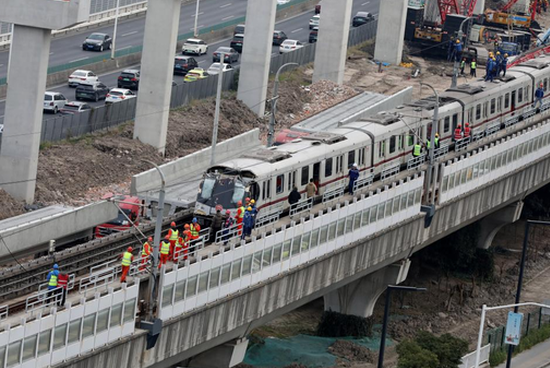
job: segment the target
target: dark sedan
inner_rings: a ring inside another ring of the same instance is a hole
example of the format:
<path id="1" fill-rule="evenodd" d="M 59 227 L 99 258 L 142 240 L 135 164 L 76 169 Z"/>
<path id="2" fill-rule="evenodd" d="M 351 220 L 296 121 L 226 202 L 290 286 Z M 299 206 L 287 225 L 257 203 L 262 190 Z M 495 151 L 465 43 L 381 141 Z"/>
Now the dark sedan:
<path id="1" fill-rule="evenodd" d="M 75 99 L 79 101 L 82 100 L 90 100 L 95 101 L 104 100 L 107 96 L 109 89 L 107 86 L 99 82 L 85 84 L 81 84 L 76 88 L 75 95 Z"/>
<path id="2" fill-rule="evenodd" d="M 235 50 L 233 48 L 227 47 L 219 47 L 213 54 L 213 62 L 220 62 L 220 54 L 223 53 L 225 54 L 224 58 L 224 62 L 230 64 L 239 60 L 239 53 Z"/>
<path id="3" fill-rule="evenodd" d="M 109 35 L 102 33 L 93 33 L 89 36 L 88 36 L 82 45 L 82 50 L 96 50 L 101 52 L 107 49 L 111 49 L 112 41 L 111 37 Z"/>
<path id="4" fill-rule="evenodd" d="M 230 47 L 237 51 L 237 52 L 242 53 L 243 48 L 244 36 L 243 34 L 237 34 L 233 36 L 233 38 L 230 43 Z"/>

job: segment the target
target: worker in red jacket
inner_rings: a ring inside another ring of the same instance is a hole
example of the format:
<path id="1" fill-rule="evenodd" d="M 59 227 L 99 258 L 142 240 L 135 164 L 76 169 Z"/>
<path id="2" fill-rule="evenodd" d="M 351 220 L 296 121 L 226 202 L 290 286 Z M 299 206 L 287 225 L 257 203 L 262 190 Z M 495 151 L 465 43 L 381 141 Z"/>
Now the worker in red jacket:
<path id="1" fill-rule="evenodd" d="M 242 233 L 243 221 L 245 213 L 245 208 L 242 203 L 242 201 L 238 201 L 237 204 L 238 210 L 237 208 L 236 219 L 237 227 L 239 231 L 239 233 L 238 231 L 239 237 Z"/>
<path id="2" fill-rule="evenodd" d="M 151 243 L 153 242 L 153 238 L 149 237 L 147 241 L 143 244 L 143 246 L 141 254 L 141 262 L 140 271 L 144 271 L 146 267 L 146 264 L 152 252 L 152 248 Z"/>
<path id="3" fill-rule="evenodd" d="M 120 280 L 121 284 L 126 282 L 126 277 L 129 271 L 130 266 L 134 258 L 133 254 L 132 253 L 133 249 L 132 247 L 128 247 L 126 252 L 121 255 L 122 260 L 121 264 L 122 268 L 122 271 Z"/>
<path id="4" fill-rule="evenodd" d="M 462 128 L 460 124 L 458 124 L 454 132 L 454 140 L 456 141 L 460 141 L 458 140 L 462 139 Z"/>
<path id="5" fill-rule="evenodd" d="M 58 304 L 59 306 L 63 306 L 65 304 L 67 291 L 69 276 L 70 275 L 66 274 L 60 273 L 58 277 L 58 286 L 60 289 L 60 296 Z"/>
<path id="6" fill-rule="evenodd" d="M 464 132 L 464 138 L 469 138 L 471 133 L 471 130 L 469 126 L 469 123 L 465 123 Z"/>

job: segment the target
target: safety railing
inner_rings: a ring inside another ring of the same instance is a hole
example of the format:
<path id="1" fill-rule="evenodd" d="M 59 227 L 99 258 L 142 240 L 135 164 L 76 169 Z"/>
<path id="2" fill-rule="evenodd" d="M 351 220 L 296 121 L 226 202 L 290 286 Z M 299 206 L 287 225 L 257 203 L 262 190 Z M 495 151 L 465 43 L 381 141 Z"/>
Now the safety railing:
<path id="1" fill-rule="evenodd" d="M 51 305 L 59 305 L 62 299 L 63 293 L 64 291 L 62 287 L 58 287 L 50 290 L 41 290 L 36 293 L 26 298 L 25 305 L 25 312 L 30 313 L 42 308 L 47 307 Z"/>
<path id="2" fill-rule="evenodd" d="M 322 199 L 322 203 L 325 204 L 329 202 L 338 198 L 344 194 L 344 191 L 345 187 L 343 186 L 323 193 Z"/>
<path id="3" fill-rule="evenodd" d="M 281 212 L 280 211 L 275 213 L 270 214 L 257 218 L 254 224 L 254 228 L 260 228 L 276 222 L 280 219 Z"/>
<path id="4" fill-rule="evenodd" d="M 456 141 L 454 149 L 456 153 L 456 151 L 460 151 L 466 149 L 467 149 L 468 145 L 471 141 L 471 136 L 467 136 L 469 137 L 466 137 Z"/>
<path id="5" fill-rule="evenodd" d="M 0 321 L 6 319 L 7 319 L 9 312 L 9 306 L 7 305 L 4 305 L 0 306 Z"/>
<path id="6" fill-rule="evenodd" d="M 312 197 L 305 199 L 294 204 L 290 206 L 289 216 L 291 217 L 303 212 L 308 211 L 312 208 L 313 204 L 313 197 Z"/>
<path id="7" fill-rule="evenodd" d="M 359 179 L 354 182 L 353 189 L 354 193 L 361 189 L 369 186 L 373 183 L 374 177 L 374 176 L 375 175 L 371 174 L 367 176 Z M 343 193 L 343 189 L 342 187 L 342 191 Z"/>
<path id="8" fill-rule="evenodd" d="M 117 272 L 117 267 L 113 267 L 111 268 L 107 268 L 96 273 L 90 276 L 85 277 L 80 280 L 79 287 L 79 292 L 85 294 L 91 290 L 95 290 L 101 287 L 105 287 L 110 284 L 115 280 Z"/>
<path id="9" fill-rule="evenodd" d="M 461 362 L 461 363 L 458 368 L 471 368 L 475 366 L 476 353 L 475 351 L 473 352 L 468 354 L 462 357 Z M 480 351 L 480 359 L 479 363 L 482 364 L 488 362 L 489 360 L 491 344 L 486 344 L 488 345 L 483 346 Z"/>
<path id="10" fill-rule="evenodd" d="M 519 117 L 517 116 L 508 119 L 504 122 L 504 126 L 507 127 L 511 126 L 515 124 L 519 121 Z"/>
<path id="11" fill-rule="evenodd" d="M 147 270 L 151 268 L 152 263 L 151 261 L 151 257 L 148 257 L 143 263 L 143 259 L 140 254 L 140 256 L 135 258 L 132 262 L 129 270 L 128 275 L 132 277 L 138 276 L 142 274 L 147 272 Z"/>
<path id="12" fill-rule="evenodd" d="M 407 170 L 412 170 L 417 168 L 425 162 L 426 158 L 426 154 L 425 154 L 423 155 L 422 155 L 414 157 L 414 156 L 407 161 Z"/>
<path id="13" fill-rule="evenodd" d="M 451 147 L 447 144 L 439 147 L 434 150 L 434 158 L 436 159 L 442 156 L 443 156 L 449 152 L 449 147 Z"/>
<path id="14" fill-rule="evenodd" d="M 474 142 L 479 140 L 485 137 L 485 131 L 477 131 L 472 134 L 472 141 Z"/>
<path id="15" fill-rule="evenodd" d="M 543 112 L 549 109 L 550 107 L 550 102 L 546 102 L 542 104 L 540 108 L 540 111 Z"/>
<path id="16" fill-rule="evenodd" d="M 388 164 L 382 169 L 381 176 L 381 180 L 384 180 L 395 176 L 399 173 L 400 169 L 400 164 L 398 163 L 391 163 L 393 164 Z"/>
<path id="17" fill-rule="evenodd" d="M 68 275 L 67 286 L 66 290 L 71 290 L 74 288 L 75 282 L 76 277 L 75 274 L 70 274 Z M 48 283 L 46 282 L 47 283 L 40 284 L 38 289 L 39 291 L 46 290 L 48 287 Z"/>
<path id="18" fill-rule="evenodd" d="M 522 114 L 522 116 L 525 120 L 526 119 L 535 115 L 536 113 L 536 108 L 531 108 L 527 110 Z M 542 105 L 541 106 L 542 108 Z"/>
<path id="19" fill-rule="evenodd" d="M 215 243 L 218 244 L 223 243 L 224 245 L 228 243 L 230 241 L 234 239 L 242 237 L 241 236 L 242 226 L 239 226 L 242 224 L 234 224 L 234 225 L 228 228 L 217 231 L 215 237 Z"/>

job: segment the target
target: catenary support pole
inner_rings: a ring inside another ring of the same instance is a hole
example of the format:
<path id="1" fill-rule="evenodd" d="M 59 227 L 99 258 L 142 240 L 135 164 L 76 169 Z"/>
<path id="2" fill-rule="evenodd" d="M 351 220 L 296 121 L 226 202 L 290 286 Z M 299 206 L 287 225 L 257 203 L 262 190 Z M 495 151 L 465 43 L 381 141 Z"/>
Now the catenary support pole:
<path id="1" fill-rule="evenodd" d="M 214 120 L 212 138 L 211 156 L 210 165 L 214 165 L 215 161 L 215 154 L 217 142 L 218 131 L 219 121 L 219 117 L 221 101 L 221 91 L 222 93 L 224 67 L 225 53 L 221 52 L 220 55 L 220 66 L 218 76 L 217 90 Z"/>
<path id="2" fill-rule="evenodd" d="M 111 59 L 115 59 L 116 44 L 118 27 L 119 16 L 119 12 L 120 0 L 117 0 L 116 5 L 115 21 L 114 26 L 112 42 L 111 49 Z M 117 62 L 117 68 L 118 66 L 118 60 Z"/>
<path id="3" fill-rule="evenodd" d="M 196 5 L 195 17 L 194 22 L 194 37 L 197 37 L 198 35 L 198 21 L 200 4 L 200 0 L 197 0 Z"/>
<path id="4" fill-rule="evenodd" d="M 428 152 L 429 156 L 429 163 L 427 175 L 427 180 L 426 197 L 430 202 L 431 197 L 429 194 L 430 189 L 432 185 L 432 180 L 434 168 L 434 163 L 435 141 L 435 135 L 438 123 L 439 105 L 440 103 L 438 94 L 434 87 L 429 84 L 425 83 L 421 83 L 421 86 L 426 86 L 430 88 L 433 92 L 435 96 L 436 100 L 432 122 L 430 138 L 430 147 Z M 433 204 L 432 202 L 428 204 Z"/>
<path id="5" fill-rule="evenodd" d="M 458 74 L 459 66 L 459 60 L 457 60 L 457 56 L 455 56 L 453 71 L 453 75 L 452 79 L 451 88 L 455 88 L 457 85 Z M 464 33 L 463 31 L 463 27 L 466 22 L 470 20 L 470 17 L 468 17 L 463 20 L 460 25 L 458 33 L 457 38 L 461 42 L 463 42 Z M 466 42 L 464 42 L 463 45 L 463 51 L 466 46 Z"/>
<path id="6" fill-rule="evenodd" d="M 278 98 L 279 98 L 278 94 L 279 78 L 281 72 L 285 67 L 293 65 L 298 66 L 298 63 L 286 63 L 281 66 L 278 70 L 276 74 L 273 89 L 271 103 L 271 111 L 269 129 L 267 140 L 267 147 L 271 147 L 273 144 L 275 126 L 276 120 L 275 122 L 275 117 L 277 105 Z"/>

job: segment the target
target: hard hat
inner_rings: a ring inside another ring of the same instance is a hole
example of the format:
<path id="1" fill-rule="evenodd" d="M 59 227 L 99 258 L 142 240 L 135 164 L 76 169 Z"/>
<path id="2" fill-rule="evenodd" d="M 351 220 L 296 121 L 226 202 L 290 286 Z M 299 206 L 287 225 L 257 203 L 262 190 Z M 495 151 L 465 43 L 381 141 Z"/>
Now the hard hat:
<path id="1" fill-rule="evenodd" d="M 255 204 L 255 200 L 253 198 L 250 202 L 251 204 Z"/>
<path id="2" fill-rule="evenodd" d="M 184 229 L 190 229 L 190 225 L 189 224 L 185 224 L 184 227 Z"/>
<path id="3" fill-rule="evenodd" d="M 248 197 L 246 197 L 245 201 L 248 202 L 250 202 L 250 198 Z"/>
<path id="4" fill-rule="evenodd" d="M 133 250 L 133 249 L 130 245 L 127 249 L 128 252 L 132 252 Z"/>
<path id="5" fill-rule="evenodd" d="M 239 200 L 237 203 L 237 206 L 240 206 L 238 207 L 242 206 L 242 201 Z"/>
<path id="6" fill-rule="evenodd" d="M 461 124 L 458 124 L 457 127 L 459 130 L 461 128 Z"/>
<path id="7" fill-rule="evenodd" d="M 495 53 L 498 55 L 500 55 L 500 52 L 498 51 Z"/>
<path id="8" fill-rule="evenodd" d="M 165 237 L 165 239 L 169 240 L 170 238 L 171 237 L 167 234 Z"/>
<path id="9" fill-rule="evenodd" d="M 176 223 L 175 222 L 171 222 L 170 226 L 172 227 L 176 227 Z"/>
<path id="10" fill-rule="evenodd" d="M 435 137 L 438 138 L 439 136 L 439 134 L 437 133 L 435 133 Z"/>
<path id="11" fill-rule="evenodd" d="M 540 86 L 541 87 L 543 87 L 543 83 L 541 81 Z"/>
<path id="12" fill-rule="evenodd" d="M 506 53 L 505 52 L 504 57 L 508 57 L 508 54 Z"/>
<path id="13" fill-rule="evenodd" d="M 460 43 L 460 40 L 458 39 L 457 38 L 456 43 Z"/>
<path id="14" fill-rule="evenodd" d="M 218 204 L 218 205 L 215 206 L 216 211 L 222 211 L 223 209 L 223 207 L 222 206 Z"/>
<path id="15" fill-rule="evenodd" d="M 53 269 L 58 269 L 59 268 L 58 264 L 54 264 L 53 267 Z"/>
<path id="16" fill-rule="evenodd" d="M 152 237 L 148 237 L 148 241 L 150 242 L 154 240 L 153 239 Z"/>
<path id="17" fill-rule="evenodd" d="M 197 218 L 193 218 L 192 222 L 195 223 L 197 223 Z"/>
<path id="18" fill-rule="evenodd" d="M 465 123 L 465 126 L 468 127 L 469 125 L 469 123 Z"/>
<path id="19" fill-rule="evenodd" d="M 352 166 L 356 168 L 358 167 L 357 163 L 354 163 Z"/>
<path id="20" fill-rule="evenodd" d="M 232 214 L 231 213 L 231 211 L 230 210 L 226 210 L 225 214 L 228 215 Z"/>
<path id="21" fill-rule="evenodd" d="M 252 211 L 252 207 L 249 206 L 247 209 L 247 211 Z"/>

